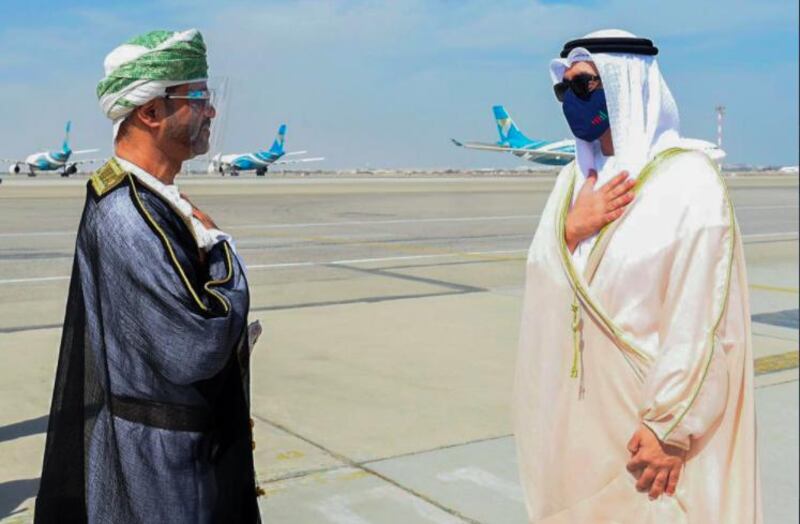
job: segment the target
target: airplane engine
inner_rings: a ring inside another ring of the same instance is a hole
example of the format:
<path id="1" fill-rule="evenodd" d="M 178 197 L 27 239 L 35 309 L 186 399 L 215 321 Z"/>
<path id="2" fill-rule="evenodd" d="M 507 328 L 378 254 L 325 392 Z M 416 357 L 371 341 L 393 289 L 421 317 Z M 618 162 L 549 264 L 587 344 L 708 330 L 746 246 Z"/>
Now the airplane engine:
<path id="1" fill-rule="evenodd" d="M 64 173 L 67 175 L 71 175 L 77 173 L 77 165 L 75 164 L 71 164 L 65 168 Z"/>
<path id="2" fill-rule="evenodd" d="M 19 174 L 21 170 L 20 165 L 18 164 L 11 164 L 13 165 L 9 166 L 9 171 L 8 169 L 9 174 Z"/>

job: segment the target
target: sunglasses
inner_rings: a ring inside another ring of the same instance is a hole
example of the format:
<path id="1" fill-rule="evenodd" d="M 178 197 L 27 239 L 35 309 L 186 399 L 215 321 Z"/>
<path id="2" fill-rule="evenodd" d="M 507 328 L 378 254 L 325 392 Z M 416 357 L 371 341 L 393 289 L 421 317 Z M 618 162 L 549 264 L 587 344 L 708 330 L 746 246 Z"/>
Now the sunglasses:
<path id="1" fill-rule="evenodd" d="M 582 99 L 588 99 L 589 95 L 597 86 L 590 88 L 590 82 L 597 82 L 599 86 L 600 77 L 595 75 L 587 74 L 578 74 L 570 80 L 564 79 L 560 82 L 554 85 L 554 89 L 555 95 L 558 101 L 563 102 L 566 92 L 571 89 L 576 96 Z"/>
<path id="2" fill-rule="evenodd" d="M 185 94 L 173 94 L 169 93 L 164 95 L 164 99 L 176 99 L 187 100 L 204 106 L 208 105 L 213 98 L 214 94 L 213 90 L 203 90 L 197 90 L 189 91 Z"/>

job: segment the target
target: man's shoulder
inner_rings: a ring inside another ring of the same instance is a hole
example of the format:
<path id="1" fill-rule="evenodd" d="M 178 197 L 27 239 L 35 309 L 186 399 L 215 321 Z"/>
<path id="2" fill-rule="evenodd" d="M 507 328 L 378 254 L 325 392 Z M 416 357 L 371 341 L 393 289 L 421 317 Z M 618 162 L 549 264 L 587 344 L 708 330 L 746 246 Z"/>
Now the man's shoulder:
<path id="1" fill-rule="evenodd" d="M 728 223 L 730 202 L 725 183 L 713 161 L 702 152 L 685 150 L 673 155 L 654 172 L 650 180 L 645 184 L 649 205 L 659 208 L 659 216 L 668 221 L 670 216 L 680 218 L 681 223 L 703 226 Z"/>
<path id="2" fill-rule="evenodd" d="M 134 215 L 139 216 L 144 214 L 160 216 L 169 214 L 169 206 L 161 198 L 146 187 L 134 181 L 135 176 L 126 171 L 112 158 L 90 177 L 87 190 L 99 214 L 109 217 L 116 217 Z"/>
<path id="3" fill-rule="evenodd" d="M 89 180 L 89 187 L 96 197 L 102 198 L 124 185 L 129 175 L 116 161 L 114 158 L 111 158 L 92 175 Z"/>
<path id="4" fill-rule="evenodd" d="M 109 161 L 92 175 L 87 185 L 87 201 L 83 226 L 85 233 L 94 232 L 98 238 L 111 239 L 126 239 L 129 243 L 133 238 L 150 234 L 146 227 L 142 227 L 142 217 L 134 199 L 128 173 L 123 170 L 113 161 Z"/>
<path id="5" fill-rule="evenodd" d="M 721 189 L 724 185 L 717 166 L 711 158 L 701 151 L 695 150 L 682 150 L 673 155 L 664 167 L 670 172 L 670 176 L 680 180 L 685 183 L 687 188 L 706 189 L 716 188 Z"/>

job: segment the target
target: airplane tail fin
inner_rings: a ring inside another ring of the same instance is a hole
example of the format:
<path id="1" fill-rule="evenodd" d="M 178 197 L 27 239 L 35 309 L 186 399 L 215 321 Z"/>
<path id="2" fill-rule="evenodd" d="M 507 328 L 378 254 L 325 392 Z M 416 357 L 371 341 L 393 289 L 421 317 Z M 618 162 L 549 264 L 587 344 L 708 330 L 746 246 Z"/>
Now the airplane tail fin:
<path id="1" fill-rule="evenodd" d="M 67 121 L 65 128 L 65 137 L 62 146 L 62 151 L 66 153 L 70 151 L 69 138 L 69 136 L 71 128 L 71 121 Z"/>
<path id="2" fill-rule="evenodd" d="M 497 123 L 497 127 L 500 138 L 499 144 L 514 147 L 519 147 L 527 145 L 534 142 L 521 132 L 505 109 L 503 105 L 497 105 L 493 107 L 493 112 Z"/>
<path id="3" fill-rule="evenodd" d="M 286 131 L 286 124 L 281 124 L 278 130 L 277 135 L 272 145 L 269 150 L 270 153 L 284 153 L 284 146 Z"/>

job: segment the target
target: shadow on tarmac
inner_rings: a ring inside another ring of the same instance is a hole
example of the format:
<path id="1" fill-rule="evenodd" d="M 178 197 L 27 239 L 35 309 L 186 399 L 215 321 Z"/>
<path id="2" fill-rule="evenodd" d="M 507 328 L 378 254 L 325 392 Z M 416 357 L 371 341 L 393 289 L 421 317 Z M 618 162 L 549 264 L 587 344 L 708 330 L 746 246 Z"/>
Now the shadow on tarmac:
<path id="1" fill-rule="evenodd" d="M 40 417 L 10 424 L 5 426 L 0 427 L 0 442 L 3 442 L 23 437 L 46 432 L 48 420 L 48 414 Z"/>
<path id="2" fill-rule="evenodd" d="M 33 478 L 31 479 L 21 479 L 0 483 L 0 520 L 22 513 L 27 510 L 14 511 L 22 502 L 37 494 L 39 483 L 39 478 Z"/>

